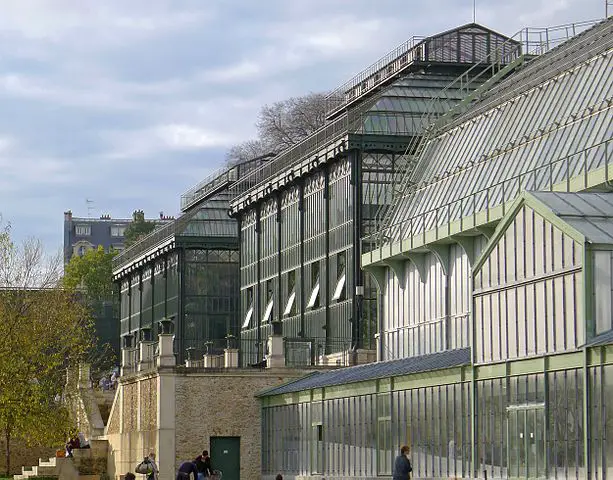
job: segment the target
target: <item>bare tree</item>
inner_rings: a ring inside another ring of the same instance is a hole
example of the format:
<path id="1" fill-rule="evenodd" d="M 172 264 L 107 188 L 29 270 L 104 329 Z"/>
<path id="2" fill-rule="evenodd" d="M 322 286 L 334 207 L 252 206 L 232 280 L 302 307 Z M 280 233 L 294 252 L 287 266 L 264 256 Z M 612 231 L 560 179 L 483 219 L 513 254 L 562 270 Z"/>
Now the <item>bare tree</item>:
<path id="1" fill-rule="evenodd" d="M 268 105 L 263 106 L 259 112 L 256 124 L 259 137 L 255 140 L 249 140 L 233 147 L 228 152 L 226 161 L 230 164 L 236 164 L 269 153 L 278 153 L 293 146 L 325 124 L 326 114 L 326 93 L 310 93 L 303 96 L 291 98 Z"/>
<path id="2" fill-rule="evenodd" d="M 236 165 L 247 161 L 273 152 L 273 148 L 268 146 L 263 141 L 259 140 L 247 140 L 230 148 L 226 155 L 226 163 L 230 166 Z"/>

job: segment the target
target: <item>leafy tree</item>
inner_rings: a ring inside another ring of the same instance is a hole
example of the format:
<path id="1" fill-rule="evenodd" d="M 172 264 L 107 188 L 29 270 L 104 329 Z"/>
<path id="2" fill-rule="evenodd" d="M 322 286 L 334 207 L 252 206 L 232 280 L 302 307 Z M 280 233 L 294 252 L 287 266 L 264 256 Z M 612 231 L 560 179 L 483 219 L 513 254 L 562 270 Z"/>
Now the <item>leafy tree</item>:
<path id="1" fill-rule="evenodd" d="M 112 278 L 113 258 L 117 253 L 116 251 L 105 252 L 101 245 L 96 249 L 89 250 L 82 256 L 74 255 L 65 267 L 64 272 L 63 283 L 66 288 L 76 291 L 82 291 L 85 296 L 87 302 L 91 307 L 96 307 L 103 302 L 112 300 L 114 292 L 114 286 Z"/>
<path id="2" fill-rule="evenodd" d="M 64 276 L 62 280 L 64 287 L 72 291 L 78 292 L 81 300 L 89 309 L 96 321 L 96 333 L 99 337 L 95 347 L 89 353 L 86 360 L 91 366 L 92 379 L 96 381 L 116 364 L 116 354 L 109 340 L 114 340 L 109 332 L 109 322 L 117 321 L 119 305 L 112 277 L 113 259 L 118 251 L 105 252 L 103 246 L 97 248 L 88 251 L 82 256 L 74 255 L 64 269 Z M 110 305 L 110 316 L 105 309 L 105 305 Z"/>
<path id="3" fill-rule="evenodd" d="M 326 93 L 310 93 L 304 96 L 294 97 L 268 105 L 263 106 L 259 112 L 256 124 L 258 135 L 257 140 L 248 140 L 232 147 L 227 154 L 227 163 L 231 165 L 243 162 L 268 153 L 278 153 L 296 144 L 325 124 L 326 118 Z"/>
<path id="4" fill-rule="evenodd" d="M 126 229 L 124 235 L 124 243 L 126 247 L 134 244 L 141 238 L 152 232 L 155 228 L 155 223 L 150 221 L 145 220 L 145 216 L 142 210 L 133 211 L 133 221 Z"/>
<path id="5" fill-rule="evenodd" d="M 74 292 L 60 287 L 61 259 L 59 255 L 52 258 L 46 258 L 41 241 L 30 239 L 18 245 L 12 241 L 9 226 L 0 226 L 0 332 L 0 431 L 5 440 L 6 472 L 10 472 L 11 445 L 17 438 L 29 445 L 57 445 L 62 443 L 71 424 L 67 409 L 58 400 L 63 393 L 66 369 L 77 365 L 92 345 L 91 319 L 86 308 L 76 300 Z"/>

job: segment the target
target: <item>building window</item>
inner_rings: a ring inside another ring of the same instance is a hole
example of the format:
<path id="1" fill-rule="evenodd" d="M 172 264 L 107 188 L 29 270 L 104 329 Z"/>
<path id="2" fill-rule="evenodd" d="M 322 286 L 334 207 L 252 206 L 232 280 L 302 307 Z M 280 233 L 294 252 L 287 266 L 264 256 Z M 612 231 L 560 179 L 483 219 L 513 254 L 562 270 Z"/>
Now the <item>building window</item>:
<path id="1" fill-rule="evenodd" d="M 91 226 L 89 225 L 76 225 L 75 228 L 75 232 L 77 236 L 90 236 L 91 234 Z"/>
<path id="2" fill-rule="evenodd" d="M 267 304 L 262 321 L 264 324 L 270 321 L 272 314 L 273 307 L 274 303 L 273 286 L 273 281 L 274 280 L 270 279 L 266 281 L 266 286 Z"/>
<path id="3" fill-rule="evenodd" d="M 320 305 L 319 297 L 320 285 L 319 262 L 315 262 L 311 264 L 311 292 L 308 303 L 306 308 L 318 308 Z"/>
<path id="4" fill-rule="evenodd" d="M 295 270 L 288 272 L 287 280 L 287 288 L 288 296 L 286 305 L 283 314 L 284 316 L 293 315 L 296 313 L 295 303 L 296 293 Z"/>
<path id="5" fill-rule="evenodd" d="M 336 301 L 341 301 L 346 299 L 346 290 L 345 286 L 346 282 L 346 252 L 342 252 L 337 255 L 337 280 L 336 285 L 332 299 Z"/>
<path id="6" fill-rule="evenodd" d="M 392 445 L 391 410 L 391 400 L 389 394 L 385 394 L 377 396 L 378 437 L 377 441 L 378 447 L 378 455 L 377 470 L 379 475 L 388 475 L 392 473 L 393 450 Z"/>
<path id="7" fill-rule="evenodd" d="M 247 303 L 248 307 L 245 316 L 242 326 L 243 329 L 249 328 L 253 315 L 254 307 L 254 303 L 253 286 L 247 290 Z"/>
<path id="8" fill-rule="evenodd" d="M 115 225 L 111 226 L 111 236 L 114 237 L 124 237 L 126 228 L 126 226 L 120 225 Z"/>

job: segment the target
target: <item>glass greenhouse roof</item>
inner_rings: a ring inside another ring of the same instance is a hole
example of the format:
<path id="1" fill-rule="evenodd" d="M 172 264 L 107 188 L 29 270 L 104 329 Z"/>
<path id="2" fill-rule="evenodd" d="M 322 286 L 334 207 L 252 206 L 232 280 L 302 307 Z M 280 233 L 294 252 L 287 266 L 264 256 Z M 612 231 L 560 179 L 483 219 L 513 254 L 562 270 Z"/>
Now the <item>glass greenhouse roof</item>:
<path id="1" fill-rule="evenodd" d="M 546 190 L 576 174 L 582 168 L 596 169 L 604 165 L 607 147 L 613 133 L 613 116 L 611 110 L 613 99 L 613 58 L 610 54 L 613 44 L 613 19 L 608 19 L 532 61 L 528 66 L 506 79 L 470 107 L 467 112 L 427 143 L 410 183 L 400 186 L 405 192 L 394 204 L 390 223 L 384 227 L 383 235 L 388 239 L 396 240 L 409 237 L 513 199 L 523 190 Z"/>
<path id="2" fill-rule="evenodd" d="M 238 239 L 238 226 L 237 221 L 228 216 L 230 194 L 226 191 L 218 194 L 195 209 L 188 212 L 163 227 L 156 230 L 119 254 L 114 260 L 114 269 L 125 266 L 144 255 L 152 253 L 160 247 L 180 238 L 201 238 L 203 245 L 214 239 Z"/>
<path id="3" fill-rule="evenodd" d="M 324 147 L 351 134 L 389 135 L 411 137 L 421 134 L 424 126 L 424 113 L 428 108 L 430 112 L 445 112 L 459 101 L 464 96 L 459 88 L 449 88 L 450 84 L 458 77 L 454 74 L 432 73 L 416 73 L 408 74 L 386 87 L 377 94 L 335 120 L 331 121 L 300 143 L 278 155 L 261 168 L 242 177 L 232 187 L 234 197 L 231 204 L 238 204 L 241 198 L 249 196 L 250 191 L 254 190 L 282 172 L 286 172 L 292 166 L 299 163 L 310 155 L 314 155 Z"/>

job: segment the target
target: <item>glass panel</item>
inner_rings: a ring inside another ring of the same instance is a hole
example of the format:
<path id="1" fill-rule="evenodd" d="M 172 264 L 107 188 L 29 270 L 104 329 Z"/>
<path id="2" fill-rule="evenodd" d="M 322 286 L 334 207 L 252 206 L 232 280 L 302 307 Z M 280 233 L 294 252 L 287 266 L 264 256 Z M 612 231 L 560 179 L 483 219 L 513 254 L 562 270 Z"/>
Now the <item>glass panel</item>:
<path id="1" fill-rule="evenodd" d="M 249 327 L 250 326 L 250 322 L 253 314 L 253 306 L 249 308 L 246 314 L 242 327 L 244 329 Z"/>
<path id="2" fill-rule="evenodd" d="M 314 307 L 317 301 L 320 287 L 319 280 L 317 280 L 317 282 L 314 287 L 311 294 L 309 301 L 306 308 L 310 308 Z"/>

